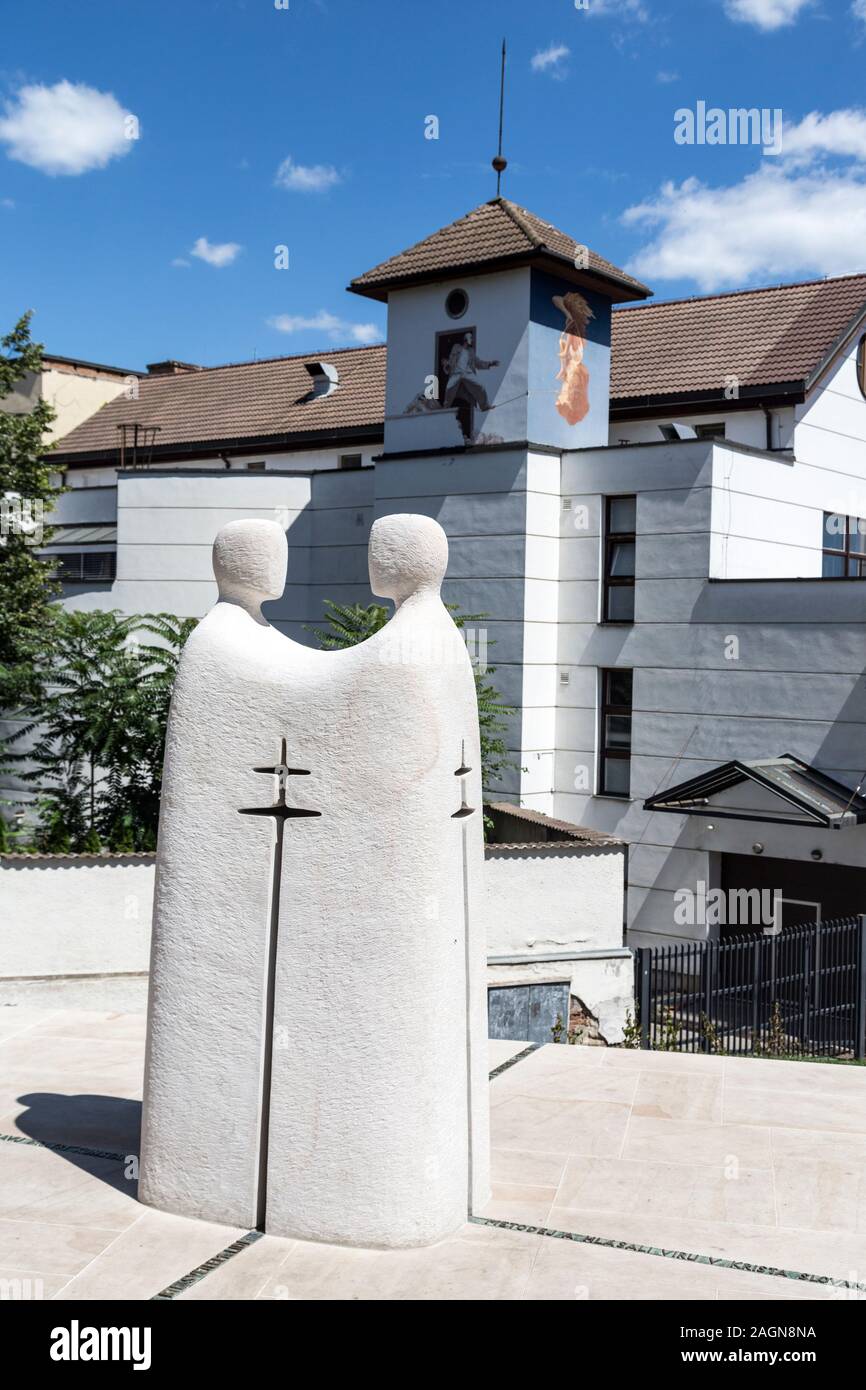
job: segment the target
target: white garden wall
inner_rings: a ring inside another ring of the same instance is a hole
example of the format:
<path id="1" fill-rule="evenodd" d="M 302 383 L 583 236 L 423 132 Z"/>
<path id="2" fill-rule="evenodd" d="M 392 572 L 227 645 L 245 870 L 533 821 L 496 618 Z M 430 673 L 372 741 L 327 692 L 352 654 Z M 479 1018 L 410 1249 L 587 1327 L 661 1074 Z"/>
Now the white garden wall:
<path id="1" fill-rule="evenodd" d="M 154 855 L 37 856 L 0 856 L 0 985 L 15 981 L 68 977 L 141 974 L 148 971 L 153 894 Z"/>
<path id="2" fill-rule="evenodd" d="M 495 990 L 567 982 L 573 1006 L 594 1021 L 598 1038 L 611 1045 L 621 1042 L 629 1013 L 634 1013 L 633 956 L 624 946 L 624 917 L 626 846 L 617 840 L 540 839 L 544 833 L 563 833 L 563 824 L 514 807 L 507 824 L 510 833 L 523 821 L 526 843 L 487 845 L 485 875 L 487 903 L 488 987 Z M 497 819 L 501 822 L 504 806 L 499 803 Z M 574 836 L 587 835 L 573 827 Z"/>
<path id="3" fill-rule="evenodd" d="M 126 999 L 137 975 L 139 994 L 144 987 L 149 961 L 155 859 L 153 855 L 0 856 L 0 1003 L 32 997 L 36 990 L 43 1005 L 56 997 L 58 1008 L 69 1002 L 69 990 L 76 988 L 79 1006 L 102 1007 L 102 1000 Z M 489 985 L 497 986 L 569 979 L 572 992 L 599 1021 L 602 1034 L 609 1042 L 619 1041 L 626 1012 L 633 1007 L 631 955 L 623 950 L 624 844 L 543 843 L 487 846 L 485 869 Z M 124 1007 L 142 1008 L 138 995 Z"/>
<path id="4" fill-rule="evenodd" d="M 488 907 L 488 955 L 492 957 L 546 955 L 623 946 L 624 846 L 588 848 L 567 843 L 488 846 L 485 871 Z"/>

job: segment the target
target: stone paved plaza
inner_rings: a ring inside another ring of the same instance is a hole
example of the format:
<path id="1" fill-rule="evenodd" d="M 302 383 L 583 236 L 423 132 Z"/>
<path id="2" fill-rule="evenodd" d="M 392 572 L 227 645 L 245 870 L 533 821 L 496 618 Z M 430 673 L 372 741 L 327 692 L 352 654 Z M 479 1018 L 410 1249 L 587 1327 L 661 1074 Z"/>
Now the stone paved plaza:
<path id="1" fill-rule="evenodd" d="M 36 1009 L 23 1005 L 0 1009 L 0 1278 L 46 1299 L 370 1299 L 563 1300 L 866 1299 L 866 1068 L 550 1045 L 527 1053 L 521 1044 L 490 1043 L 494 1196 L 482 1217 L 433 1248 L 377 1252 L 303 1243 L 170 1216 L 138 1205 L 128 1157 L 137 1153 L 145 1019 L 139 1014 Z"/>

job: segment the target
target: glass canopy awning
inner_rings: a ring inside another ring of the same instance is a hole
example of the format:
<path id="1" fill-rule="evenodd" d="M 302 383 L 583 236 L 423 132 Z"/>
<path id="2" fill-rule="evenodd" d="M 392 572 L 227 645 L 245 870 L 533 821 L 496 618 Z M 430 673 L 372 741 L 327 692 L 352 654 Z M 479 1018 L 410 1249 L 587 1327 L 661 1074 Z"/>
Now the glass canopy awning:
<path id="1" fill-rule="evenodd" d="M 645 810 L 785 824 L 820 826 L 837 829 L 866 822 L 866 799 L 848 787 L 792 755 L 787 754 L 777 758 L 751 761 L 733 760 L 699 776 L 655 794 L 643 802 Z"/>

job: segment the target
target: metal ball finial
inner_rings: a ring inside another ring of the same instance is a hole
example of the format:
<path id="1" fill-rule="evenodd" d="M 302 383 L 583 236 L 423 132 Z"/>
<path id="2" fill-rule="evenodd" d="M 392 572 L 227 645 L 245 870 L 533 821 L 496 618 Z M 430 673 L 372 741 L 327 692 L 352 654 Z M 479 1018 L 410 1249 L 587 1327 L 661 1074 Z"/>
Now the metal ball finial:
<path id="1" fill-rule="evenodd" d="M 501 57 L 499 120 L 499 131 L 498 152 L 492 161 L 492 166 L 497 176 L 496 196 L 500 197 L 501 177 L 502 173 L 507 167 L 507 161 L 502 154 L 503 127 L 504 115 L 505 78 L 506 60 L 506 42 L 503 37 Z"/>

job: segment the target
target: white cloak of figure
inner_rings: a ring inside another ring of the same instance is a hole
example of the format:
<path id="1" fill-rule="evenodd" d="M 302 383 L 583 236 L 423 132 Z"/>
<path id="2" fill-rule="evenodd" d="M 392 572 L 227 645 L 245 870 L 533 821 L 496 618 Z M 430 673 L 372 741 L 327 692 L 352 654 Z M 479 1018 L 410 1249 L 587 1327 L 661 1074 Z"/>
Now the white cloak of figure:
<path id="1" fill-rule="evenodd" d="M 263 1061 L 269 1049 L 269 964 L 271 952 L 271 883 L 267 867 L 273 855 L 274 821 L 240 814 L 240 810 L 272 802 L 273 778 L 254 769 L 279 760 L 281 720 L 279 692 L 291 682 L 300 686 L 321 655 L 286 639 L 261 616 L 261 602 L 283 594 L 288 556 L 285 535 L 275 522 L 249 520 L 233 523 L 219 532 L 212 555 L 221 598 L 190 636 L 182 654 L 172 699 L 166 744 L 155 891 L 139 1197 L 148 1204 L 185 1215 L 249 1227 L 259 1225 L 263 1127 L 266 1121 Z"/>
<path id="2" fill-rule="evenodd" d="M 304 842 L 288 834 L 284 843 L 275 995 L 266 1228 L 272 1233 L 363 1245 L 407 1245 L 431 1242 L 456 1228 L 488 1194 L 486 962 L 480 876 L 483 870 L 483 822 L 477 704 L 471 664 L 462 637 L 439 597 L 448 557 L 446 534 L 436 522 L 420 516 L 390 516 L 375 522 L 369 546 L 372 592 L 396 601 L 394 619 L 368 641 L 341 654 L 341 680 L 324 685 L 324 702 L 311 714 L 331 750 L 328 770 L 318 768 L 324 816 Z"/>
<path id="3" fill-rule="evenodd" d="M 159 843 L 140 1192 L 144 1201 L 173 1212 L 315 1239 L 384 1246 L 429 1243 L 452 1230 L 488 1197 L 485 960 L 482 915 L 477 906 L 483 860 L 477 709 L 469 655 L 438 594 L 447 561 L 447 540 L 437 523 L 422 517 L 390 517 L 376 523 L 370 543 L 374 591 L 396 599 L 396 617 L 368 642 L 344 652 L 317 652 L 292 642 L 265 624 L 259 604 L 283 591 L 286 540 L 275 523 L 244 521 L 223 529 L 214 547 L 221 600 L 194 632 L 182 657 L 170 718 Z"/>

